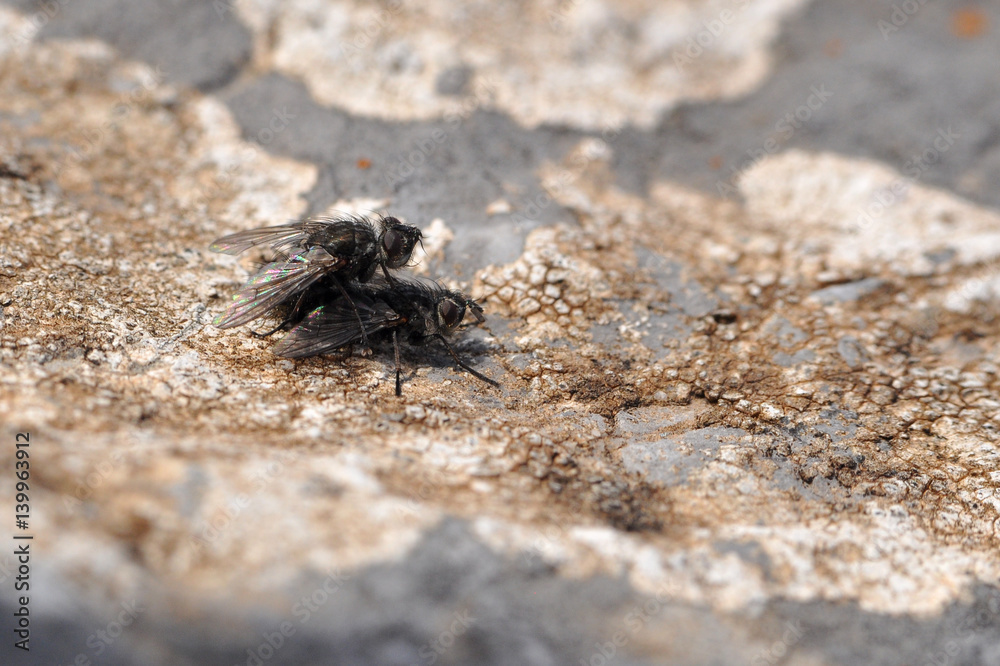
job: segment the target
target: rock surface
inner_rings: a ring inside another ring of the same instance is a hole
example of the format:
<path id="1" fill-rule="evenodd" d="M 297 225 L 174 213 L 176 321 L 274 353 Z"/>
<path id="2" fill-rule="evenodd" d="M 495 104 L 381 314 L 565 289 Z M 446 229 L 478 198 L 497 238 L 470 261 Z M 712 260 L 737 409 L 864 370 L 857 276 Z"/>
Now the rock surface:
<path id="1" fill-rule="evenodd" d="M 316 2 L 104 2 L 0 5 L 0 431 L 12 470 L 15 434 L 31 434 L 31 653 L 0 645 L 4 663 L 177 664 L 979 664 L 1000 663 L 1000 219 L 996 10 L 941 1 L 898 16 L 890 2 L 580 2 L 496 4 Z M 503 386 L 496 391 L 461 373 L 436 346 L 406 351 L 404 397 L 394 397 L 391 351 L 288 361 L 270 354 L 271 342 L 209 324 L 261 258 L 214 255 L 206 247 L 219 235 L 333 209 L 390 211 L 426 230 L 420 271 L 485 298 L 488 322 L 458 339 L 460 354 Z M 0 556 L 0 604 L 9 619 L 17 605 L 13 547 Z M 12 544 L 14 504 L 10 501 L 2 537 Z M 4 498 L 14 497 L 13 473 L 0 477 Z"/>

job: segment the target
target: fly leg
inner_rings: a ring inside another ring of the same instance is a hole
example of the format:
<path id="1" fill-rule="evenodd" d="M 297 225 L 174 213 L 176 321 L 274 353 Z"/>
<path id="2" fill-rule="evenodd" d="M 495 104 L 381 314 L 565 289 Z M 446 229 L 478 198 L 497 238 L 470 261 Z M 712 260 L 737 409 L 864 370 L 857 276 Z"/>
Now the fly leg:
<path id="1" fill-rule="evenodd" d="M 383 263 L 381 267 L 384 275 L 388 284 L 393 286 L 400 283 L 399 279 L 395 277 L 390 273 L 388 269 Z"/>
<path id="2" fill-rule="evenodd" d="M 339 290 L 342 295 L 350 305 L 359 325 L 361 333 L 361 343 L 363 347 L 368 348 L 369 344 L 365 327 L 356 305 L 349 295 L 340 281 L 333 277 L 332 280 Z"/>
<path id="3" fill-rule="evenodd" d="M 264 333 L 260 333 L 255 331 L 250 332 L 252 336 L 259 338 L 266 338 L 277 332 L 296 319 L 301 308 L 306 292 L 307 291 L 303 291 L 298 298 L 292 312 L 280 323 L 274 328 Z"/>
<path id="4" fill-rule="evenodd" d="M 438 333 L 435 336 L 440 339 L 455 361 L 457 365 L 477 378 L 497 388 L 500 388 L 500 384 L 494 380 L 487 377 L 469 366 L 461 360 L 442 334 Z"/>
<path id="5" fill-rule="evenodd" d="M 392 337 L 395 355 L 395 393 L 397 397 L 401 397 L 401 381 L 400 360 L 400 356 L 397 331 L 394 328 L 392 332 Z"/>

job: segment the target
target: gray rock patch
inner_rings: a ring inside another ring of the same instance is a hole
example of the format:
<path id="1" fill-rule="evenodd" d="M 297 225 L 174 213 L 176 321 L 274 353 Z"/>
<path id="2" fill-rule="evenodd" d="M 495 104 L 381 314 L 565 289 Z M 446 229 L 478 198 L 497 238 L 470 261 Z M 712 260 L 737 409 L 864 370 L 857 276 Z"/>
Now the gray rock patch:
<path id="1" fill-rule="evenodd" d="M 825 305 L 855 301 L 874 293 L 886 285 L 886 281 L 876 278 L 866 278 L 857 281 L 834 285 L 814 291 L 809 297 Z"/>

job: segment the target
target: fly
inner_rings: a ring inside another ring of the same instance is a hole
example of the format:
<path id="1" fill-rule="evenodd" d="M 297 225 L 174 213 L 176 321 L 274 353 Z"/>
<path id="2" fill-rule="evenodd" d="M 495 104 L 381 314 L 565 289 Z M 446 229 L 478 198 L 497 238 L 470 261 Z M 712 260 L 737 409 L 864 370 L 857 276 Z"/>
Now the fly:
<path id="1" fill-rule="evenodd" d="M 380 339 L 391 338 L 395 354 L 395 395 L 401 396 L 401 380 L 399 342 L 401 337 L 409 345 L 422 345 L 436 338 L 444 345 L 458 366 L 483 382 L 499 388 L 499 383 L 480 373 L 461 360 L 446 338 L 457 329 L 470 312 L 479 324 L 485 321 L 481 306 L 462 292 L 447 289 L 436 282 L 395 279 L 391 282 L 378 279 L 370 284 L 353 284 L 348 289 L 349 295 L 346 299 L 329 292 L 318 296 L 311 305 L 316 306 L 274 347 L 274 353 L 280 356 L 298 358 L 326 353 L 362 340 L 365 334 Z"/>
<path id="2" fill-rule="evenodd" d="M 255 246 L 266 245 L 278 255 L 277 259 L 264 265 L 234 297 L 226 311 L 213 321 L 217 328 L 230 328 L 254 321 L 285 302 L 297 299 L 290 316 L 275 328 L 259 337 L 271 335 L 294 319 L 299 312 L 305 295 L 313 288 L 321 286 L 334 290 L 350 304 L 356 320 L 360 325 L 361 316 L 344 286 L 351 281 L 366 282 L 372 279 L 377 269 L 381 269 L 389 283 L 396 281 L 388 271 L 401 268 L 409 262 L 416 244 L 423 238 L 418 227 L 404 224 L 396 217 L 379 217 L 376 221 L 362 216 L 341 216 L 337 217 L 315 217 L 283 225 L 241 231 L 220 238 L 209 247 L 211 251 L 233 255 L 239 254 Z M 367 340 L 367 331 L 362 324 L 361 338 Z"/>

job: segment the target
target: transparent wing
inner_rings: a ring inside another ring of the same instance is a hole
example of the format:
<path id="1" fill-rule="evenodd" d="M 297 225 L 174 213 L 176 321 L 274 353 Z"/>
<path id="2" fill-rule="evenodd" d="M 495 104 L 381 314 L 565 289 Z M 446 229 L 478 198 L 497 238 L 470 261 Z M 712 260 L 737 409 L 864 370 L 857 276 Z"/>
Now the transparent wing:
<path id="1" fill-rule="evenodd" d="M 325 274 L 336 270 L 343 261 L 331 256 L 321 248 L 315 248 L 284 261 L 266 264 L 234 297 L 226 312 L 217 317 L 213 323 L 218 328 L 230 328 L 250 322 L 262 316 L 285 301 L 305 290 Z"/>
<path id="2" fill-rule="evenodd" d="M 239 254 L 252 247 L 260 245 L 267 245 L 276 251 L 286 254 L 299 250 L 308 249 L 307 245 L 328 245 L 333 246 L 342 239 L 350 238 L 358 222 L 350 218 L 330 218 L 318 217 L 282 225 L 246 230 L 227 235 L 215 241 L 209 249 L 214 252 L 234 255 Z"/>
<path id="3" fill-rule="evenodd" d="M 351 304 L 343 299 L 317 308 L 311 312 L 274 347 L 273 351 L 276 355 L 293 358 L 305 357 L 329 352 L 357 341 L 361 339 L 361 325 L 368 336 L 379 331 L 401 325 L 405 322 L 405 318 L 398 314 L 384 303 L 356 297 L 354 301 L 358 311 L 356 316 Z"/>
<path id="4" fill-rule="evenodd" d="M 269 245 L 273 248 L 279 248 L 300 246 L 308 237 L 308 233 L 301 222 L 271 227 L 246 230 L 227 235 L 215 241 L 209 249 L 214 252 L 235 255 L 255 246 L 265 244 Z"/>

